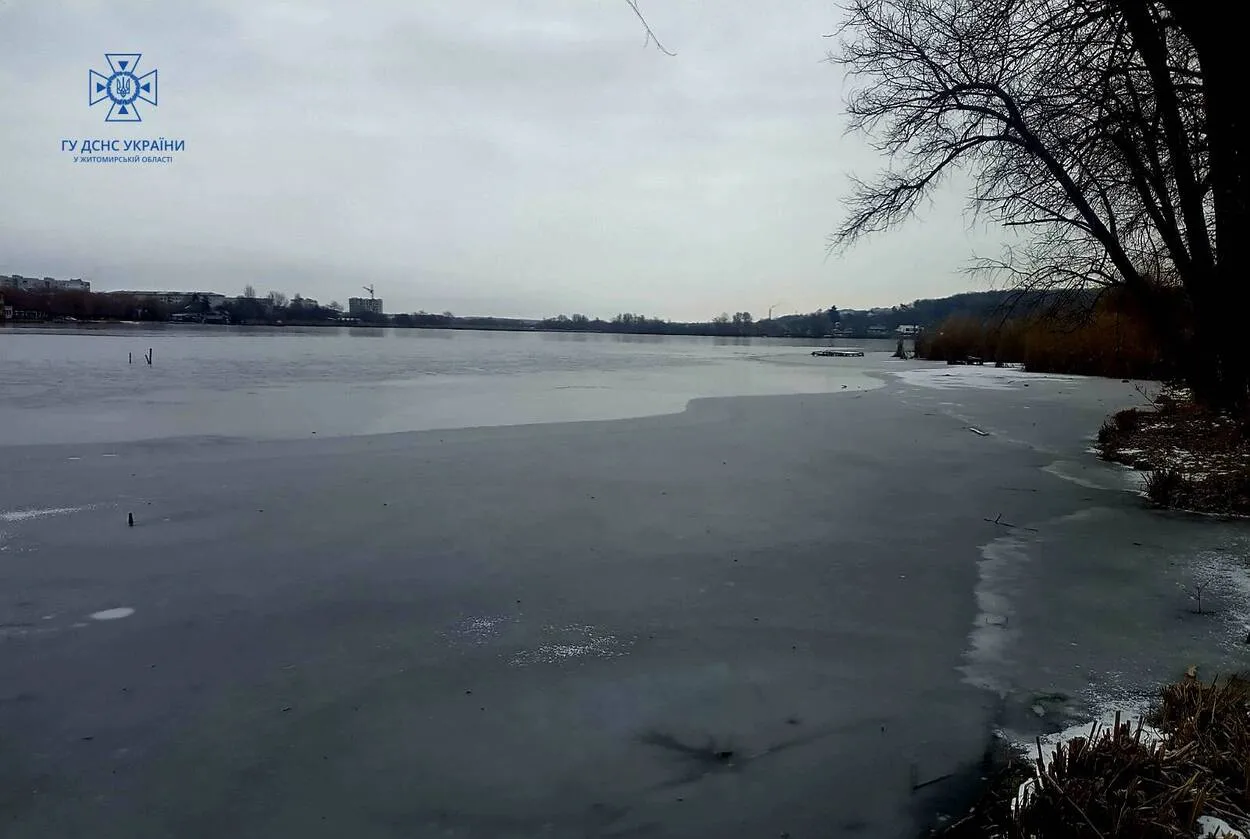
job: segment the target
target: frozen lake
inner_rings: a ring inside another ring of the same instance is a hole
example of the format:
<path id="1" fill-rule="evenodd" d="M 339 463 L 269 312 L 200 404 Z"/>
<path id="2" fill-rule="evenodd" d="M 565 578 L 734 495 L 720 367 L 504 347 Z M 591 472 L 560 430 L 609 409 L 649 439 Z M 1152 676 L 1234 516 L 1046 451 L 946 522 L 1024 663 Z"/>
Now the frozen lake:
<path id="1" fill-rule="evenodd" d="M 894 348 L 890 341 L 851 342 L 870 351 L 866 359 L 812 358 L 809 350 L 828 341 L 351 328 L 112 327 L 0 331 L 0 422 L 7 444 L 108 442 L 188 436 L 296 439 L 312 435 L 337 436 L 548 422 L 617 419 L 680 412 L 691 398 L 831 392 L 876 387 L 881 381 L 868 376 Z M 151 348 L 154 362 L 148 367 L 143 356 Z"/>
<path id="2" fill-rule="evenodd" d="M 530 837 L 915 837 L 978 787 L 985 751 L 1003 739 L 1023 743 L 1144 698 L 1194 664 L 1203 677 L 1247 668 L 1250 533 L 1244 525 L 1146 510 L 1125 470 L 1093 457 L 1089 440 L 1107 412 L 1142 399 L 1132 383 L 894 361 L 884 352 L 851 359 L 812 359 L 807 343 L 493 333 L 110 331 L 0 334 L 0 450 L 0 735 L 7 749 L 5 838 L 48 837 Z"/>

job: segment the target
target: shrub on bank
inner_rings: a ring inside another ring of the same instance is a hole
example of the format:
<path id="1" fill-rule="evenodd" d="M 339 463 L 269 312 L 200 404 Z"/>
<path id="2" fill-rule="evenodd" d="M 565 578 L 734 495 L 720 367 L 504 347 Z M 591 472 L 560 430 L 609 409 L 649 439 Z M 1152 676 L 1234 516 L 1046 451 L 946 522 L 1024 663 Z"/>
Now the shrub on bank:
<path id="1" fill-rule="evenodd" d="M 1162 688 L 1159 709 L 1148 718 L 1150 725 L 1115 722 L 1059 745 L 1051 755 L 1013 764 L 992 781 L 983 798 L 971 812 L 939 834 L 947 839 L 1191 839 L 1220 822 L 1244 829 L 1250 813 L 1250 683 L 1238 676 L 1206 683 L 1191 677 Z"/>
<path id="2" fill-rule="evenodd" d="M 1242 420 L 1205 409 L 1189 400 L 1184 392 L 1165 389 L 1153 400 L 1153 409 L 1129 409 L 1118 412 L 1107 419 L 1098 432 L 1096 446 L 1101 458 L 1148 471 L 1142 489 L 1151 502 L 1164 507 L 1228 515 L 1250 515 L 1250 427 Z"/>
<path id="3" fill-rule="evenodd" d="M 1172 467 L 1164 467 L 1149 472 L 1146 477 L 1144 487 L 1145 494 L 1153 503 L 1167 507 L 1182 506 L 1186 490 L 1187 479 L 1180 469 Z"/>
<path id="4" fill-rule="evenodd" d="M 1147 475 L 1145 487 L 1146 494 L 1153 503 L 1169 508 L 1244 517 L 1250 515 L 1250 476 L 1243 471 L 1195 474 L 1174 468 L 1163 468 L 1152 471 Z"/>
<path id="5" fill-rule="evenodd" d="M 1135 407 L 1116 412 L 1105 419 L 1097 434 L 1096 447 L 1101 457 L 1108 460 L 1114 460 L 1130 465 L 1137 465 L 1138 459 L 1125 460 L 1119 456 L 1121 449 L 1132 451 L 1131 438 L 1142 426 L 1143 420 L 1141 411 Z"/>

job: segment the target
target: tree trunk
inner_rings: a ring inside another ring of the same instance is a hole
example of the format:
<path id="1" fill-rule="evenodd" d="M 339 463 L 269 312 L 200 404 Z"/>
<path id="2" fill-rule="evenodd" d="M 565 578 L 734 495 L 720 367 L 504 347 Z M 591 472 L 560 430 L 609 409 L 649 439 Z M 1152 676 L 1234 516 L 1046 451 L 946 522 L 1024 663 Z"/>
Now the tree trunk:
<path id="1" fill-rule="evenodd" d="M 1228 305 L 1222 295 L 1205 292 L 1195 298 L 1193 335 L 1185 360 L 1185 376 L 1193 391 L 1195 400 L 1213 409 L 1238 414 L 1245 412 L 1250 394 L 1250 369 L 1240 331 L 1237 327 L 1240 317 L 1239 310 Z"/>
<path id="2" fill-rule="evenodd" d="M 1227 37 L 1225 18 L 1203 4 L 1171 0 L 1165 4 L 1174 12 L 1175 18 L 1196 49 L 1201 68 L 1205 110 L 1205 136 L 1209 146 L 1211 223 L 1214 235 L 1216 261 L 1209 282 L 1202 282 L 1200 299 L 1194 300 L 1199 329 L 1212 348 L 1215 392 L 1206 401 L 1221 409 L 1245 412 L 1250 398 L 1250 363 L 1241 337 L 1244 315 L 1250 302 L 1250 112 L 1244 107 L 1244 45 Z"/>

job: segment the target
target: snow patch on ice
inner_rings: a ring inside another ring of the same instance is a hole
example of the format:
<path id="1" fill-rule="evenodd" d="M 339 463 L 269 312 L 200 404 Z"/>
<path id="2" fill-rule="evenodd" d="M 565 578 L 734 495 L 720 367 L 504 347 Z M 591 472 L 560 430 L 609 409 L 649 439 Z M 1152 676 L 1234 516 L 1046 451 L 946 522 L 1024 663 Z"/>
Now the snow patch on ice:
<path id="1" fill-rule="evenodd" d="M 1226 644 L 1241 647 L 1250 630 L 1250 570 L 1240 553 L 1205 551 L 1196 555 L 1187 567 L 1192 576 L 1191 597 L 1197 597 L 1197 587 L 1201 586 L 1201 596 L 1204 611 L 1210 611 L 1225 624 Z"/>
<path id="2" fill-rule="evenodd" d="M 1212 816 L 1202 816 L 1197 819 L 1198 839 L 1247 839 L 1246 834 L 1234 828 L 1222 819 Z"/>
<path id="3" fill-rule="evenodd" d="M 1082 377 L 1055 374 L 1029 373 L 1011 367 L 997 368 L 990 366 L 958 366 L 922 368 L 895 372 L 891 371 L 907 384 L 933 389 L 943 390 L 957 388 L 967 388 L 991 390 L 1009 390 L 1021 387 L 1027 382 L 1040 381 L 1077 381 Z"/>
<path id="4" fill-rule="evenodd" d="M 630 643 L 609 634 L 601 634 L 591 625 L 573 625 L 560 628 L 546 627 L 548 632 L 561 636 L 560 640 L 542 645 L 535 649 L 523 650 L 512 657 L 510 662 L 513 666 L 520 667 L 538 664 L 551 664 L 585 657 L 610 658 L 625 655 Z"/>
<path id="5" fill-rule="evenodd" d="M 1023 578 L 1031 561 L 1028 549 L 1031 540 L 1009 533 L 980 547 L 981 558 L 977 563 L 977 583 L 974 590 L 977 613 L 967 639 L 961 671 L 968 684 L 1006 696 L 1012 689 L 1010 654 L 1023 629 L 1015 620 L 1016 614 L 1013 599 L 1023 589 Z M 1047 521 L 1049 525 L 1084 521 L 1104 513 L 1104 508 L 1090 507 Z"/>
<path id="6" fill-rule="evenodd" d="M 497 637 L 501 632 L 504 626 L 513 619 L 506 616 L 490 615 L 468 617 L 456 624 L 447 634 L 456 640 L 468 642 L 477 645 L 482 645 Z"/>
<path id="7" fill-rule="evenodd" d="M 28 521 L 51 516 L 73 514 L 89 508 L 86 507 L 61 507 L 57 508 L 29 509 L 0 512 L 0 521 L 14 523 Z"/>
<path id="8" fill-rule="evenodd" d="M 472 632 L 488 632 L 506 620 L 506 618 L 495 616 L 481 616 L 479 617 L 471 617 L 464 622 L 465 631 Z"/>
<path id="9" fill-rule="evenodd" d="M 977 563 L 978 579 L 974 594 L 978 612 L 973 628 L 969 635 L 962 670 L 966 681 L 979 688 L 1000 692 L 1008 688 L 1001 675 L 1007 660 L 1008 651 L 1019 635 L 1019 629 L 1010 624 L 1013 611 L 1010 595 L 1017 587 L 1021 568 L 1029 559 L 1023 541 L 1008 534 L 981 547 L 982 559 Z"/>
<path id="10" fill-rule="evenodd" d="M 135 609 L 130 607 L 118 607 L 109 609 L 98 611 L 89 615 L 90 619 L 98 621 L 109 621 L 123 619 L 131 616 L 135 613 Z"/>

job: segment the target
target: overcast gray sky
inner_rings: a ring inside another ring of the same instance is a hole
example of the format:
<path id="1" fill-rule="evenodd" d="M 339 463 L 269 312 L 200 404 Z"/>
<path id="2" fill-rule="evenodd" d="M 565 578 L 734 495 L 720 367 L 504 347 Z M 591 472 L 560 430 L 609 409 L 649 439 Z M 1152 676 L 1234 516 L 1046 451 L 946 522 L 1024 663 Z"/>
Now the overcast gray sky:
<path id="1" fill-rule="evenodd" d="M 859 246 L 846 256 L 825 259 L 826 235 L 836 226 L 849 171 L 868 173 L 881 163 L 859 138 L 843 136 L 841 71 L 823 61 L 839 12 L 829 0 L 642 0 L 641 6 L 676 58 L 644 47 L 641 27 L 623 0 L 0 0 L 0 273 L 88 277 L 98 288 L 192 288 L 238 295 L 246 284 L 340 302 L 374 283 L 389 312 L 424 310 L 514 316 L 631 311 L 675 319 L 706 319 L 722 311 L 807 311 L 824 306 L 868 307 L 967 290 L 972 282 L 962 271 L 972 253 L 994 252 L 991 233 L 969 232 L 960 196 L 946 195 L 917 223 Z M 106 103 L 87 107 L 88 69 L 107 71 L 104 52 L 142 52 L 140 71 L 159 70 L 159 107 L 141 107 L 142 124 L 105 124 Z M 171 165 L 74 164 L 61 139 L 185 138 L 186 148 Z"/>

